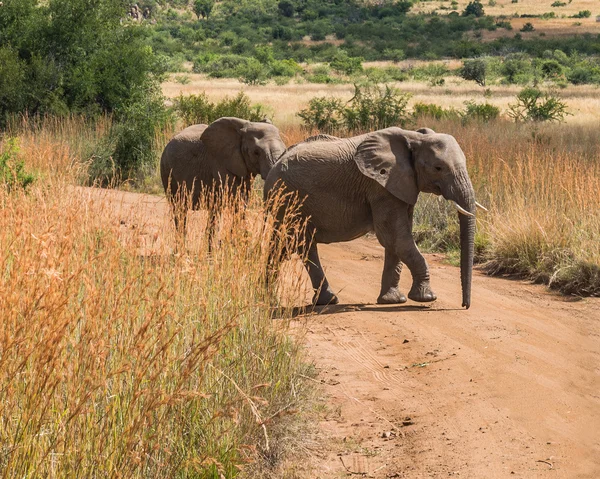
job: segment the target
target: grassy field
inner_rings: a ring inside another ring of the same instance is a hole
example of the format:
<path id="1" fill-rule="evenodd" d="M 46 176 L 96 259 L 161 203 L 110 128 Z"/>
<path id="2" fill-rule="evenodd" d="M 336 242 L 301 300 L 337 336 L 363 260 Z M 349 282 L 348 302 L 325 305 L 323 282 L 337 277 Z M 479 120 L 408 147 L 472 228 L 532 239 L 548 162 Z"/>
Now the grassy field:
<path id="1" fill-rule="evenodd" d="M 260 86 L 251 86 L 245 85 L 234 79 L 208 79 L 203 75 L 188 73 L 190 82 L 184 85 L 173 80 L 163 83 L 163 92 L 169 99 L 180 95 L 198 94 L 205 91 L 212 100 L 219 100 L 227 96 L 232 97 L 242 90 L 255 102 L 263 104 L 271 110 L 274 124 L 284 128 L 298 125 L 300 121 L 296 113 L 307 106 L 309 99 L 318 96 L 334 96 L 347 100 L 353 96 L 354 88 L 353 84 L 333 85 L 291 83 L 281 86 L 272 85 Z M 456 77 L 448 77 L 443 86 L 432 87 L 426 83 L 414 81 L 400 82 L 392 85 L 401 90 L 413 94 L 409 106 L 417 102 L 434 103 L 443 107 L 464 108 L 464 101 L 474 100 L 481 102 L 486 101 L 500 108 L 504 112 L 510 103 L 514 103 L 516 95 L 523 88 L 519 86 L 489 86 L 490 98 L 483 98 L 484 89 L 472 82 L 468 82 Z M 573 115 L 566 118 L 567 123 L 580 125 L 597 124 L 600 120 L 600 98 L 597 87 L 589 85 L 570 86 L 558 93 L 566 102 Z M 456 62 L 450 61 L 447 66 L 456 69 Z M 421 63 L 406 61 L 405 65 Z M 376 62 L 380 67 L 382 62 Z"/>
<path id="2" fill-rule="evenodd" d="M 303 434 L 286 434 L 287 427 L 297 427 L 310 403 L 305 377 L 310 374 L 298 342 L 291 339 L 287 327 L 289 316 L 275 292 L 264 284 L 269 225 L 261 232 L 263 209 L 258 200 L 245 217 L 228 210 L 219 232 L 219 246 L 209 259 L 201 216 L 197 216 L 185 250 L 177 249 L 165 203 L 151 196 L 122 213 L 127 201 L 107 191 L 77 187 L 85 171 L 87 146 L 99 141 L 111 125 L 108 118 L 90 122 L 75 118 L 37 122 L 11 132 L 0 142 L 0 152 L 8 150 L 8 136 L 18 137 L 19 157 L 38 180 L 24 192 L 0 187 L 0 288 L 4 293 L 0 298 L 0 469 L 2 477 L 49 476 L 192 477 L 209 478 L 252 477 L 260 463 L 279 466 L 292 439 Z M 551 284 L 568 294 L 600 294 L 600 152 L 598 100 L 593 87 L 571 87 L 561 93 L 574 113 L 565 124 L 519 125 L 503 120 L 488 124 L 422 120 L 428 127 L 455 135 L 464 150 L 478 200 L 489 207 L 489 213 L 478 215 L 477 255 L 491 273 L 515 274 Z M 308 133 L 300 127 L 296 113 L 315 95 L 333 94 L 349 99 L 352 86 L 293 85 L 242 88 L 254 100 L 269 106 L 288 145 L 302 140 Z M 458 226 L 452 206 L 423 194 L 417 208 L 415 233 L 425 249 L 452 252 L 458 242 Z M 458 107 L 482 91 L 458 79 L 442 87 L 403 82 L 402 88 L 414 94 L 413 100 Z M 235 94 L 243 87 L 235 81 L 209 81 L 193 75 L 190 85 L 164 84 L 166 95 L 206 91 L 212 100 Z M 490 101 L 505 109 L 518 90 L 511 87 L 493 87 Z M 288 289 L 302 294 L 299 276 Z M 158 132 L 163 145 L 173 131 Z"/>
<path id="3" fill-rule="evenodd" d="M 600 34 L 600 24 L 596 20 L 596 16 L 600 15 L 600 9 L 598 3 L 593 0 L 578 0 L 566 1 L 564 6 L 552 6 L 553 1 L 523 0 L 514 3 L 510 0 L 494 0 L 494 2 L 481 1 L 486 15 L 509 17 L 505 20 L 510 22 L 513 30 L 508 30 L 501 28 L 494 31 L 482 31 L 481 40 L 491 40 L 503 37 L 511 37 L 518 33 L 524 38 L 532 38 L 541 35 L 551 38 L 572 36 L 585 33 Z M 452 12 L 449 2 L 420 1 L 412 7 L 411 12 L 418 13 L 436 13 L 442 15 Z M 540 16 L 551 12 L 555 13 L 555 18 L 519 18 L 520 15 L 535 15 Z M 470 0 L 457 0 L 457 7 L 456 12 L 462 13 Z M 529 22 L 534 25 L 535 31 L 529 32 L 519 32 L 524 24 Z M 568 18 L 588 9 L 592 15 L 588 18 Z"/>
<path id="4" fill-rule="evenodd" d="M 0 188 L 0 317 L 0 477 L 163 477 L 230 478 L 244 473 L 253 478 L 252 465 L 260 456 L 275 464 L 294 439 L 279 440 L 291 412 L 297 419 L 307 403 L 306 375 L 310 374 L 297 342 L 288 336 L 288 314 L 264 282 L 270 223 L 261 221 L 262 206 L 256 203 L 247 217 L 234 213 L 234 199 L 228 206 L 218 233 L 218 245 L 208 258 L 202 222 L 191 228 L 187 249 L 175 252 L 171 221 L 165 202 L 129 200 L 108 190 L 76 187 L 83 165 L 79 147 L 86 141 L 94 141 L 105 125 L 75 119 L 40 123 L 36 128 L 19 132 L 20 154 L 28 170 L 37 172 L 38 180 L 25 192 Z M 7 149 L 7 140 L 0 142 L 0 152 Z"/>

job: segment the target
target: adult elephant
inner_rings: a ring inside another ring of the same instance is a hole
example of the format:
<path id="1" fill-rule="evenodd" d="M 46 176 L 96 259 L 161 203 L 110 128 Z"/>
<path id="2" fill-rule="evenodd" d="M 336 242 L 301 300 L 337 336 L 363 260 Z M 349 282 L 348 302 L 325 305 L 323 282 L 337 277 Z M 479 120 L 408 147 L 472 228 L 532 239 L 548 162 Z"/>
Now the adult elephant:
<path id="1" fill-rule="evenodd" d="M 208 126 L 203 124 L 190 126 L 179 133 L 168 143 L 163 152 L 160 164 L 162 182 L 168 198 L 173 207 L 175 226 L 178 231 L 184 233 L 188 208 L 198 209 L 202 194 L 216 188 L 217 196 L 224 186 L 233 194 L 238 193 L 247 201 L 253 177 L 259 174 L 265 179 L 271 167 L 285 150 L 285 146 L 276 127 L 268 122 L 253 122 L 233 117 L 222 117 Z M 215 216 L 219 211 L 210 211 L 209 216 L 209 245 Z"/>
<path id="2" fill-rule="evenodd" d="M 412 236 L 413 212 L 419 192 L 434 193 L 454 202 L 460 214 L 462 306 L 470 307 L 476 203 L 474 191 L 467 172 L 465 156 L 454 137 L 427 129 L 411 131 L 393 127 L 358 136 L 344 139 L 328 138 L 301 143 L 288 150 L 272 168 L 265 183 L 265 198 L 281 187 L 290 192 L 296 192 L 301 200 L 300 213 L 307 221 L 306 244 L 310 245 L 307 256 L 306 266 L 315 292 L 313 302 L 320 305 L 339 302 L 325 276 L 318 256 L 317 243 L 332 243 L 352 240 L 374 230 L 385 251 L 384 267 L 378 303 L 404 303 L 408 298 L 398 289 L 402 263 L 407 264 L 414 281 L 407 297 L 417 302 L 428 302 L 437 299 L 431 288 L 429 270 L 425 259 L 419 251 Z"/>

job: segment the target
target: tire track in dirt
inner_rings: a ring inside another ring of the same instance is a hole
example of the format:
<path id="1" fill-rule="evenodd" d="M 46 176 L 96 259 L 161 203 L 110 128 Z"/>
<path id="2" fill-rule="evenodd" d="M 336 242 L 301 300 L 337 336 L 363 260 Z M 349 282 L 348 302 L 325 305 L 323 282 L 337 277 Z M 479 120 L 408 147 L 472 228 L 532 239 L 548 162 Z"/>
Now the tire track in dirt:
<path id="1" fill-rule="evenodd" d="M 566 477 L 600 477 L 600 329 L 599 299 L 591 298 L 573 302 L 524 282 L 475 275 L 471 310 L 460 309 L 459 269 L 442 263 L 438 255 L 429 255 L 433 285 L 439 299 L 427 307 L 410 302 L 396 306 L 372 304 L 378 295 L 383 250 L 374 239 L 364 238 L 349 243 L 320 246 L 322 259 L 332 286 L 339 294 L 342 304 L 326 307 L 305 319 L 309 351 L 319 368 L 329 399 L 329 412 L 321 424 L 330 439 L 330 448 L 318 460 L 313 477 L 324 478 L 358 474 L 376 478 L 401 477 Z M 405 270 L 401 283 L 405 292 L 410 288 L 410 274 Z"/>

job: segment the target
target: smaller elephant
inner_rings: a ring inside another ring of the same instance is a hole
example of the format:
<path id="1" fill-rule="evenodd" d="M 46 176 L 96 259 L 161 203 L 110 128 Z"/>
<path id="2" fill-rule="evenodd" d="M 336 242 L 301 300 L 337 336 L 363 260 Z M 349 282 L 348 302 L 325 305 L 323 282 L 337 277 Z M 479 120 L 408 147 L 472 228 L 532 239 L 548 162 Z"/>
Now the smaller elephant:
<path id="1" fill-rule="evenodd" d="M 404 303 L 408 298 L 398 289 L 402 264 L 406 264 L 412 274 L 413 284 L 407 297 L 418 302 L 435 301 L 436 296 L 431 287 L 429 269 L 425 259 L 416 246 L 412 234 L 414 206 L 420 192 L 434 193 L 454 202 L 459 212 L 461 253 L 461 279 L 464 307 L 470 307 L 476 207 L 475 195 L 467 170 L 465 156 L 454 137 L 424 128 L 413 132 L 393 127 L 350 138 L 318 137 L 291 147 L 272 168 L 265 183 L 265 199 L 281 188 L 285 191 L 295 193 L 300 201 L 300 216 L 307 221 L 306 237 L 298 243 L 308 246 L 306 266 L 315 294 L 313 302 L 319 305 L 339 302 L 323 273 L 316 244 L 350 241 L 374 230 L 385 251 L 384 267 L 378 303 Z M 285 211 L 285 204 L 276 214 L 280 222 Z M 274 257 L 270 259 L 271 264 L 277 264 Z"/>
<path id="2" fill-rule="evenodd" d="M 244 200 L 248 198 L 253 177 L 259 174 L 265 179 L 271 167 L 286 149 L 277 128 L 269 122 L 253 122 L 233 117 L 223 117 L 208 125 L 200 124 L 191 126 L 178 133 L 166 146 L 161 157 L 160 166 L 161 177 L 165 192 L 173 208 L 175 226 L 178 231 L 185 235 L 187 208 L 198 209 L 203 194 L 208 193 L 214 188 L 218 191 L 225 187 L 233 194 L 239 193 Z M 209 246 L 215 219 L 219 211 L 209 211 Z"/>

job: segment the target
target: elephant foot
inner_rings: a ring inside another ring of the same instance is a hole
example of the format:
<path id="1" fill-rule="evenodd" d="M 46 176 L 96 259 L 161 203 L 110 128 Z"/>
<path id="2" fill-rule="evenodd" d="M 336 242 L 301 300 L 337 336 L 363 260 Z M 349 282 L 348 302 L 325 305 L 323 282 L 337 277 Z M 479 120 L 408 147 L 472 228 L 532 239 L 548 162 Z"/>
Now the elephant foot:
<path id="1" fill-rule="evenodd" d="M 407 300 L 406 296 L 401 292 L 400 292 L 398 288 L 392 288 L 384 294 L 382 294 L 378 297 L 377 302 L 379 304 L 401 304 L 406 302 Z"/>
<path id="2" fill-rule="evenodd" d="M 436 295 L 431 289 L 429 282 L 424 283 L 414 283 L 408 295 L 408 298 L 414 301 L 419 302 L 431 302 L 437 299 Z"/>
<path id="3" fill-rule="evenodd" d="M 314 295 L 313 300 L 313 305 L 323 305 L 338 304 L 339 300 L 337 296 L 330 290 L 323 290 L 323 289 Z"/>

